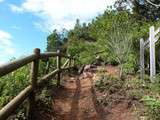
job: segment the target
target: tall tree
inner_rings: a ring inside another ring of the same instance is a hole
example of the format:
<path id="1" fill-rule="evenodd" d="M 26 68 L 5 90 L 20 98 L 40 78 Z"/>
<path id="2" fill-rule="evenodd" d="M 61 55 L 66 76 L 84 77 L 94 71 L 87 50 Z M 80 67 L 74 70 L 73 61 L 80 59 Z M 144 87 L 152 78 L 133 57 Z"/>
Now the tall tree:
<path id="1" fill-rule="evenodd" d="M 59 49 L 63 52 L 67 51 L 66 50 L 67 45 L 66 47 L 66 45 L 68 40 L 68 31 L 65 29 L 63 29 L 59 34 L 56 29 L 55 31 L 54 29 L 53 33 L 50 34 L 47 38 L 47 51 L 52 51 L 52 52 L 57 50 L 58 49 Z"/>
<path id="2" fill-rule="evenodd" d="M 160 7 L 156 7 L 154 4 L 158 4 L 157 5 L 160 3 L 160 1 L 156 0 L 151 0 L 153 1 L 149 0 L 138 0 L 140 1 L 134 0 L 134 9 L 133 7 L 134 12 L 138 13 L 139 15 L 143 16 L 148 20 L 158 20 L 156 19 L 160 18 Z M 150 3 L 155 3 L 153 4 Z"/>
<path id="3" fill-rule="evenodd" d="M 52 52 L 57 50 L 57 49 L 60 44 L 59 41 L 60 43 L 60 38 L 57 32 L 57 30 L 54 30 L 52 34 L 50 34 L 47 38 L 47 51 L 52 51 Z"/>
<path id="4" fill-rule="evenodd" d="M 160 18 L 160 1 L 158 0 L 117 0 L 115 3 L 115 8 L 116 6 L 117 10 L 125 10 L 127 7 L 128 5 L 131 9 L 132 7 L 133 13 L 134 13 L 138 15 L 140 16 L 138 17 L 144 17 L 148 20 L 156 20 Z"/>

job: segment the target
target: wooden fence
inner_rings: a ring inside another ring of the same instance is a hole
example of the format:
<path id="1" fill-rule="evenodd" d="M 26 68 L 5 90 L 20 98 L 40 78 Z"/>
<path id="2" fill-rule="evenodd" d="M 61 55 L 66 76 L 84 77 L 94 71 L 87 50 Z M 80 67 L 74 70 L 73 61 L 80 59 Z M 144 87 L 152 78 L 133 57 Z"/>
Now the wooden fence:
<path id="1" fill-rule="evenodd" d="M 157 41 L 158 41 L 160 37 L 159 35 L 160 31 L 160 26 L 156 31 L 154 26 L 151 26 L 149 32 L 149 38 L 145 41 L 142 39 L 140 39 L 140 65 L 141 75 L 141 79 L 144 79 L 145 70 L 143 69 L 145 68 L 144 63 L 145 62 L 144 58 L 145 48 L 149 48 L 150 60 L 150 78 L 152 81 L 156 74 L 156 63 L 155 50 L 155 46 Z"/>
<path id="2" fill-rule="evenodd" d="M 33 120 L 33 113 L 35 109 L 35 102 L 36 90 L 39 88 L 43 87 L 43 83 L 46 82 L 52 78 L 56 75 L 57 75 L 57 86 L 61 85 L 60 84 L 60 80 L 61 72 L 68 70 L 74 67 L 75 61 L 74 63 L 75 59 L 74 58 L 67 56 L 64 55 L 59 52 L 54 52 L 40 53 L 40 49 L 36 48 L 34 51 L 34 54 L 31 55 L 26 57 L 19 60 L 14 61 L 2 66 L 0 66 L 0 77 L 1 77 L 18 69 L 22 67 L 27 64 L 32 63 L 31 66 L 31 85 L 30 85 L 23 90 L 13 99 L 6 105 L 0 110 L 0 120 L 5 120 L 20 106 L 23 102 L 25 100 L 28 98 L 29 103 L 28 116 L 28 120 Z M 38 79 L 38 75 L 39 61 L 42 59 L 48 59 L 51 57 L 57 57 L 57 69 L 46 75 L 39 80 Z M 67 58 L 67 60 L 62 66 L 61 64 L 61 58 Z"/>

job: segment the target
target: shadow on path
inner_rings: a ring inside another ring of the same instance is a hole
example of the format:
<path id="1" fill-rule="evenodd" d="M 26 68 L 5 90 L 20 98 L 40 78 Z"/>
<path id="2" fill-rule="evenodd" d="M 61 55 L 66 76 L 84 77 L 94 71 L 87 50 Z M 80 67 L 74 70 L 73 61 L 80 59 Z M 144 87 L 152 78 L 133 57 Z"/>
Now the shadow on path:
<path id="1" fill-rule="evenodd" d="M 77 76 L 76 81 L 76 88 L 73 98 L 71 105 L 70 118 L 69 120 L 77 120 L 79 111 L 79 103 L 81 88 L 81 84 L 79 79 Z"/>
<path id="2" fill-rule="evenodd" d="M 93 82 L 90 78 L 91 86 L 91 90 L 90 88 L 92 95 L 92 101 L 97 114 L 98 119 L 101 120 L 106 120 L 105 117 L 106 117 L 105 112 L 102 106 L 103 105 L 98 104 L 96 92 L 93 86 Z"/>

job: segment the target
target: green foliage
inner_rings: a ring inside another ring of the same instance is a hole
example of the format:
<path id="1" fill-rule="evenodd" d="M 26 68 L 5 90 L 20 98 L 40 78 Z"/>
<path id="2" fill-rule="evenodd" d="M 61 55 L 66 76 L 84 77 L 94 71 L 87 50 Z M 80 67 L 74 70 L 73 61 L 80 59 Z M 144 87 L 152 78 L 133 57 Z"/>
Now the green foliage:
<path id="1" fill-rule="evenodd" d="M 121 71 L 120 74 L 136 73 L 138 69 L 139 63 L 139 39 L 143 37 L 144 38 L 148 38 L 149 26 L 153 25 L 157 27 L 160 25 L 160 20 L 155 22 L 152 18 L 156 16 L 149 16 L 154 21 L 147 21 L 143 16 L 147 18 L 150 14 L 149 11 L 155 12 L 154 15 L 159 13 L 158 11 L 152 8 L 146 11 L 143 10 L 150 7 L 145 1 L 144 5 L 137 4 L 134 0 L 134 6 L 132 12 L 122 8 L 114 10 L 110 8 L 108 9 L 102 14 L 93 19 L 89 24 L 79 22 L 81 21 L 77 19 L 75 26 L 72 30 L 68 31 L 64 30 L 60 33 L 55 29 L 47 38 L 47 42 L 46 51 L 50 51 L 55 52 L 58 48 L 64 53 L 69 54 L 77 59 L 76 63 L 81 65 L 94 63 L 97 56 L 100 56 L 106 64 L 107 63 L 117 65 L 119 65 Z M 137 77 L 133 79 L 123 81 L 118 78 L 113 77 L 105 75 L 103 70 L 99 72 L 100 76 L 98 80 L 96 81 L 95 86 L 97 90 L 111 94 L 117 93 L 121 94 L 122 91 L 129 99 L 137 98 L 137 100 L 143 97 L 144 94 L 149 94 L 155 96 L 160 90 L 159 78 L 156 79 L 155 83 L 151 83 L 147 76 L 143 82 Z M 30 83 L 30 64 L 1 78 L 0 79 L 0 109 L 6 104 Z M 147 96 L 142 99 L 148 108 L 150 114 L 153 120 L 157 120 L 160 118 L 159 111 L 160 107 L 160 103 L 158 99 L 154 97 Z M 49 71 L 55 70 L 56 64 L 55 58 L 47 60 L 40 61 L 39 73 L 39 77 L 41 77 L 45 74 L 47 69 L 46 67 L 48 60 L 51 65 Z M 39 97 L 44 103 L 48 104 L 51 99 L 48 94 L 48 91 L 44 90 Z M 107 96 L 103 96 L 105 97 L 100 100 L 102 100 L 103 104 L 107 105 L 111 103 L 112 100 Z M 117 0 L 120 2 L 117 4 L 122 5 L 121 2 L 125 2 L 128 0 Z M 22 119 L 24 115 L 20 112 L 18 118 Z M 103 102 L 102 99 L 104 99 L 108 102 Z M 155 49 L 159 49 L 159 46 Z M 148 56 L 146 53 L 146 59 Z"/>
<path id="2" fill-rule="evenodd" d="M 149 120 L 159 120 L 160 116 L 160 100 L 157 99 L 153 97 L 149 96 L 144 96 L 142 99 L 142 100 L 147 107 L 147 113 L 150 113 L 147 115 L 149 118 Z"/>
<path id="3" fill-rule="evenodd" d="M 30 73 L 30 65 L 27 65 L 19 69 L 18 70 L 11 73 L 1 78 L 0 79 L 0 108 L 1 108 L 6 104 L 22 90 L 28 85 L 29 85 L 30 81 L 29 83 Z"/>
<path id="4" fill-rule="evenodd" d="M 97 103 L 101 105 L 108 106 L 112 104 L 114 100 L 113 99 L 112 97 L 118 92 L 119 92 L 119 91 L 122 86 L 123 81 L 122 83 L 122 81 L 115 77 L 109 76 L 105 74 L 101 74 L 101 71 L 99 74 L 99 78 L 95 81 L 94 85 L 96 90 L 99 91 L 99 92 L 104 94 L 105 95 L 101 95 L 98 99 L 97 97 Z"/>
<path id="5" fill-rule="evenodd" d="M 152 80 L 155 82 L 151 82 L 149 88 L 150 86 L 150 88 L 154 94 L 159 93 L 160 89 L 160 74 L 156 75 L 156 77 Z"/>
<path id="6" fill-rule="evenodd" d="M 89 34 L 89 28 L 84 24 L 83 23 L 83 27 L 80 23 L 78 19 L 77 22 L 75 26 L 74 30 L 72 30 L 69 32 L 68 39 L 69 40 L 67 44 L 67 53 L 79 59 L 80 61 L 77 62 L 80 64 L 87 64 L 92 63 L 94 59 L 92 59 L 96 56 L 94 56 L 94 52 L 96 52 L 95 49 L 96 48 L 95 45 L 95 41 Z"/>
<path id="7" fill-rule="evenodd" d="M 140 118 L 143 116 L 144 119 L 145 117 L 145 120 L 159 120 L 160 116 L 160 109 L 159 88 L 159 77 L 157 77 L 156 81 L 153 83 L 152 84 L 149 80 L 148 82 L 148 77 L 146 76 L 144 81 L 139 79 L 139 76 L 132 76 L 130 79 L 129 77 L 123 80 L 123 81 L 113 77 L 105 75 L 105 74 L 102 69 L 98 73 L 99 77 L 95 82 L 95 87 L 100 93 L 104 93 L 100 96 L 102 97 L 97 98 L 98 104 L 104 105 L 105 106 L 109 106 L 113 103 L 117 101 L 122 100 L 122 98 L 129 101 L 134 102 L 133 104 L 135 108 L 139 115 L 138 117 Z M 115 97 L 116 95 L 116 99 Z"/>
<path id="8" fill-rule="evenodd" d="M 24 89 L 29 85 L 30 85 L 30 76 L 31 64 L 28 64 L 22 67 L 17 70 L 12 72 L 0 78 L 0 108 L 1 108 L 5 105 L 10 101 Z M 27 105 L 25 100 L 24 104 L 23 104 L 19 107 L 18 108 L 13 114 L 17 114 L 12 116 L 8 119 L 13 120 L 26 120 L 26 117 Z M 41 77 L 45 75 L 46 69 L 46 61 L 44 60 L 39 62 L 39 72 L 38 76 Z"/>
<path id="9" fill-rule="evenodd" d="M 117 17 L 117 18 L 113 23 L 112 29 L 111 29 L 109 33 L 110 35 L 108 37 L 108 41 L 106 43 L 106 47 L 110 54 L 113 58 L 114 59 L 119 63 L 120 69 L 120 77 L 122 77 L 123 72 L 124 74 L 123 65 L 127 62 L 128 62 L 126 58 L 131 54 L 132 48 L 132 37 L 133 35 L 129 32 L 131 31 L 129 27 L 128 27 L 130 23 L 129 21 L 126 21 L 126 18 L 127 14 L 124 14 L 124 15 Z"/>
<path id="10" fill-rule="evenodd" d="M 64 29 L 62 29 L 64 30 L 60 33 L 59 34 L 57 30 L 54 30 L 47 38 L 47 44 L 46 51 L 52 52 L 56 52 L 58 48 L 59 49 L 61 50 L 61 52 L 65 52 L 66 50 L 66 46 L 65 45 L 68 39 L 66 37 L 68 33 L 68 31 Z"/>
<path id="11" fill-rule="evenodd" d="M 124 73 L 127 74 L 129 73 L 130 74 L 136 73 L 135 72 L 136 67 L 138 69 L 137 61 L 136 59 L 138 58 L 133 54 L 129 54 L 127 57 L 127 60 L 126 61 L 123 65 Z M 136 65 L 137 65 L 137 66 L 136 66 Z"/>
<path id="12" fill-rule="evenodd" d="M 96 89 L 100 90 L 101 92 L 108 91 L 111 93 L 113 93 L 120 89 L 122 86 L 122 81 L 115 77 L 110 76 L 103 74 L 105 75 L 100 75 L 99 79 L 97 81 L 96 79 L 95 85 Z"/>
<path id="13" fill-rule="evenodd" d="M 137 19 L 141 19 L 146 18 L 144 19 L 156 21 L 160 16 L 160 7 L 157 7 L 160 3 L 158 0 L 117 0 L 115 4 L 115 6 L 117 9 L 117 10 L 121 11 L 125 10 L 129 8 L 131 8 L 130 6 L 132 6 L 132 10 L 132 12 L 136 15 Z"/>
<path id="14" fill-rule="evenodd" d="M 128 91 L 127 96 L 129 98 L 133 100 L 140 100 L 142 98 L 143 94 L 143 90 L 134 89 L 136 90 L 132 90 Z"/>
<path id="15" fill-rule="evenodd" d="M 143 37 L 147 39 L 148 37 L 149 27 L 152 25 L 158 26 L 160 22 L 158 20 L 157 22 L 147 21 L 144 19 L 138 19 L 136 15 L 137 14 L 132 13 L 129 11 L 125 10 L 121 11 L 109 9 L 107 9 L 104 13 L 100 15 L 95 18 L 89 23 L 88 24 L 84 23 L 81 24 L 80 20 L 77 19 L 75 26 L 72 30 L 68 31 L 68 34 L 64 37 L 66 38 L 66 42 L 62 42 L 61 43 L 61 47 L 64 48 L 64 52 L 66 52 L 72 56 L 74 56 L 78 59 L 77 63 L 80 64 L 87 64 L 94 63 L 94 59 L 95 59 L 97 55 L 103 58 L 104 62 L 114 64 L 114 65 L 121 64 L 120 67 L 124 68 L 123 69 L 123 73 L 136 73 L 134 72 L 138 70 L 139 61 L 138 63 L 139 57 L 139 39 Z M 56 42 L 59 38 L 61 42 L 61 34 L 62 36 L 63 34 L 63 30 L 62 33 L 57 33 L 59 32 L 55 31 L 48 37 L 47 49 L 48 51 L 51 47 L 51 51 L 55 51 L 56 46 Z M 95 54 L 101 51 L 106 51 L 103 53 Z"/>
<path id="16" fill-rule="evenodd" d="M 51 107 L 52 103 L 51 105 L 52 101 L 52 98 L 50 93 L 49 95 L 49 90 L 47 89 L 43 89 L 39 96 L 38 95 L 38 100 L 36 101 L 39 101 L 49 107 Z"/>
<path id="17" fill-rule="evenodd" d="M 52 34 L 50 34 L 47 38 L 47 51 L 52 51 L 52 52 L 57 50 L 57 46 L 60 44 L 59 41 L 60 39 L 56 30 L 54 30 Z"/>
<path id="18" fill-rule="evenodd" d="M 147 106 L 148 106 L 153 110 L 159 108 L 160 108 L 160 101 L 152 97 L 148 96 L 144 96 L 142 99 L 142 101 L 144 101 Z"/>
<path id="19" fill-rule="evenodd" d="M 45 76 L 48 68 L 46 67 L 50 67 L 46 65 L 48 65 L 48 60 L 46 59 L 43 60 L 40 60 L 39 63 L 38 75 L 40 78 L 44 76 L 44 74 Z M 51 62 L 50 60 L 49 62 Z M 53 61 L 52 60 L 52 62 L 53 62 Z"/>
<path id="20" fill-rule="evenodd" d="M 108 76 L 100 76 L 99 81 L 98 79 L 95 83 L 95 86 L 98 90 L 103 91 L 106 89 L 107 77 Z"/>
<path id="21" fill-rule="evenodd" d="M 142 103 L 143 101 L 145 116 L 147 119 L 148 120 L 159 120 L 160 116 L 160 102 L 159 95 L 160 97 L 159 93 L 160 89 L 159 82 L 159 74 L 154 80 L 154 82 L 151 82 L 149 78 L 149 76 L 145 75 L 145 79 L 140 81 L 139 76 L 137 76 L 130 80 L 128 80 L 125 82 L 125 86 L 123 86 L 129 90 L 128 92 L 127 90 L 127 96 L 128 96 L 133 99 L 135 100 L 135 99 L 139 101 L 139 103 Z M 142 108 L 141 111 L 143 111 Z M 137 107 L 138 109 L 138 106 Z"/>

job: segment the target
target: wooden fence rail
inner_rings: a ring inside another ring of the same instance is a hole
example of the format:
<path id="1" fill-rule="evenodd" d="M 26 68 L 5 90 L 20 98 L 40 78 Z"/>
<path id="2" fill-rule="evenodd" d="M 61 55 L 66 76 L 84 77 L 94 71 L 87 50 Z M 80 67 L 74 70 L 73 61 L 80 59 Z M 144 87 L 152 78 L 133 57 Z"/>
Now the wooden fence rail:
<path id="1" fill-rule="evenodd" d="M 68 70 L 74 67 L 75 63 L 75 59 L 69 56 L 67 56 L 59 52 L 54 52 L 40 53 L 40 49 L 36 48 L 34 51 L 34 54 L 31 55 L 21 59 L 17 60 L 14 61 L 2 66 L 0 66 L 0 77 L 1 77 L 18 69 L 29 63 L 33 63 L 31 65 L 31 85 L 30 85 L 23 90 L 14 98 L 6 105 L 0 110 L 0 120 L 5 120 L 20 106 L 23 102 L 25 100 L 28 98 L 29 103 L 28 116 L 27 114 L 28 120 L 32 120 L 33 118 L 33 113 L 36 108 L 35 109 L 35 104 L 36 90 L 44 87 L 44 83 L 49 81 L 52 78 L 57 75 L 57 86 L 61 85 L 60 84 L 61 72 Z M 47 59 L 51 57 L 57 57 L 57 69 L 48 74 L 43 77 L 38 81 L 38 76 L 39 60 L 43 59 Z M 67 60 L 61 67 L 61 58 L 67 58 Z M 71 64 L 72 63 L 74 64 Z M 66 67 L 67 66 L 69 67 Z"/>

